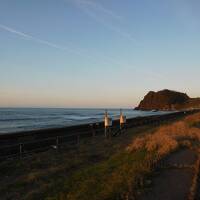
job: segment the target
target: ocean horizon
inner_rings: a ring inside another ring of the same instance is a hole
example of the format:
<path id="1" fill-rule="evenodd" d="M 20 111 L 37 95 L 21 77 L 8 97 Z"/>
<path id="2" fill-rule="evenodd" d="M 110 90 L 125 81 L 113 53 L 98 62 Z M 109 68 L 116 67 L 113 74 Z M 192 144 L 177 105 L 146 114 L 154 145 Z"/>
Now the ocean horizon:
<path id="1" fill-rule="evenodd" d="M 27 131 L 36 130 L 51 128 L 58 128 L 84 124 L 91 123 L 99 122 L 103 121 L 105 109 L 101 108 L 0 108 L 0 134 L 19 132 Z M 125 108 L 127 109 L 122 109 L 124 115 L 128 118 L 132 118 L 142 116 L 146 116 L 165 113 L 167 112 L 163 112 L 141 111 L 131 109 Z M 108 109 L 109 116 L 113 119 L 119 118 L 120 113 L 120 109 L 113 108 Z"/>

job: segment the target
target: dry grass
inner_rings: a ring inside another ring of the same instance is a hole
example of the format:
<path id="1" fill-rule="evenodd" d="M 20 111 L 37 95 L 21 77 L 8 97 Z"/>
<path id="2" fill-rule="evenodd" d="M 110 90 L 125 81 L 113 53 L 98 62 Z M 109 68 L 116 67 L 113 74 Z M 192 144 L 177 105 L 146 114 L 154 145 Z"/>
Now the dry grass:
<path id="1" fill-rule="evenodd" d="M 136 138 L 131 145 L 128 146 L 127 150 L 129 151 L 133 151 L 145 148 L 148 152 L 154 152 L 156 151 L 159 157 L 162 157 L 177 149 L 179 147 L 183 145 L 186 146 L 191 146 L 191 141 L 193 140 L 200 141 L 200 129 L 195 126 L 200 123 L 200 113 L 198 113 L 191 116 L 186 117 L 184 120 L 176 122 L 170 125 L 166 125 L 162 126 L 152 134 L 146 134 L 145 136 Z"/>

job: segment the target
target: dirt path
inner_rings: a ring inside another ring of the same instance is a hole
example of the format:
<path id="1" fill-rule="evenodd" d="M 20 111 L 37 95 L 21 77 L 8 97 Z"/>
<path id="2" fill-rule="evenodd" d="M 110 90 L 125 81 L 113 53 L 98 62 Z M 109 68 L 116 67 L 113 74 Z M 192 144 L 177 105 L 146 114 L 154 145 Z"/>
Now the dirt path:
<path id="1" fill-rule="evenodd" d="M 179 151 L 169 156 L 165 161 L 166 166 L 169 166 L 165 169 L 161 169 L 158 174 L 153 179 L 153 181 L 152 188 L 143 194 L 137 199 L 142 200 L 187 200 L 193 176 L 193 168 L 191 168 L 197 159 L 197 157 L 196 152 L 188 149 L 184 149 L 184 150 Z"/>

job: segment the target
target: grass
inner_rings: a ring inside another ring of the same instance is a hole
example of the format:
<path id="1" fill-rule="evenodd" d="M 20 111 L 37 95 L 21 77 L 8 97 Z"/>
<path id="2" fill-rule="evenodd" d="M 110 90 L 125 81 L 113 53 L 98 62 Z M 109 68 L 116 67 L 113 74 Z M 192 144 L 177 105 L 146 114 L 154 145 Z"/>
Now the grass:
<path id="1" fill-rule="evenodd" d="M 57 199 L 61 200 L 65 199 L 72 200 L 86 200 L 89 198 L 94 200 L 109 199 L 123 199 L 127 196 L 134 197 L 134 190 L 137 186 L 137 183 L 140 177 L 142 177 L 150 172 L 150 167 L 146 165 L 141 165 L 144 161 L 148 159 L 147 156 L 146 151 L 142 150 L 132 153 L 125 151 L 117 154 L 113 156 L 109 159 L 100 164 L 95 165 L 76 173 L 65 182 L 65 191 L 53 199 Z"/>
<path id="2" fill-rule="evenodd" d="M 148 152 L 156 151 L 159 157 L 163 157 L 170 153 L 174 151 L 181 146 L 187 145 L 185 146 L 191 145 L 192 144 L 190 143 L 195 141 L 199 143 L 200 141 L 200 129 L 196 127 L 196 124 L 200 124 L 200 113 L 196 113 L 198 114 L 191 115 L 180 121 L 175 122 L 169 125 L 164 125 L 159 128 L 152 134 L 147 134 L 144 136 L 140 136 L 133 140 L 132 144 L 127 147 L 127 151 L 132 151 L 141 149 L 145 148 Z"/>
<path id="3" fill-rule="evenodd" d="M 33 155 L 32 157 L 20 160 L 14 160 L 6 161 L 0 164 L 0 174 L 1 178 L 0 183 L 0 199 L 18 199 L 22 200 L 23 199 L 27 200 L 50 199 L 61 198 L 63 195 L 66 196 L 66 191 L 72 190 L 76 186 L 69 185 L 72 183 L 78 183 L 78 178 L 85 177 L 90 174 L 94 174 L 97 173 L 100 178 L 105 171 L 109 172 L 112 168 L 107 169 L 114 160 L 116 164 L 113 168 L 122 162 L 118 159 L 122 157 L 122 153 L 126 147 L 137 135 L 141 135 L 147 132 L 153 132 L 156 127 L 150 126 L 145 126 L 139 128 L 131 129 L 121 136 L 110 139 L 106 139 L 102 136 L 97 136 L 94 140 L 89 139 L 81 142 L 78 148 L 73 149 L 63 148 L 58 152 L 52 150 L 42 153 Z M 82 183 L 81 179 L 79 183 Z M 82 185 L 78 186 L 82 188 Z"/>
<path id="4" fill-rule="evenodd" d="M 182 146 L 191 146 L 193 141 L 197 141 L 199 146 L 200 136 L 200 129 L 195 126 L 200 123 L 200 114 L 196 114 L 188 117 L 183 120 L 163 125 L 159 127 L 149 126 L 144 126 L 139 128 L 129 129 L 126 133 L 111 139 L 106 139 L 101 136 L 97 136 L 94 140 L 89 139 L 81 142 L 78 148 L 71 150 L 64 148 L 57 152 L 53 150 L 48 151 L 23 160 L 11 160 L 0 164 L 0 174 L 1 178 L 0 183 L 0 199 L 42 200 L 117 200 L 134 199 L 138 191 L 143 188 L 145 178 L 151 173 L 152 169 L 149 163 L 157 161 Z"/>

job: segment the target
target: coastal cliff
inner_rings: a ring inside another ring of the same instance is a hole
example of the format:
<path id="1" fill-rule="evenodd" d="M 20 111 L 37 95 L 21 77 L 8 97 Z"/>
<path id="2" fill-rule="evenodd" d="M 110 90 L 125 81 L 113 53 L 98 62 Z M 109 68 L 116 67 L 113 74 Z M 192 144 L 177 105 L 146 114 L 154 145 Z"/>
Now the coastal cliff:
<path id="1" fill-rule="evenodd" d="M 200 98 L 190 98 L 187 94 L 170 90 L 167 89 L 156 92 L 152 91 L 148 92 L 148 93 L 140 103 L 138 107 L 134 108 L 137 110 L 178 110 L 189 109 L 200 108 Z"/>

